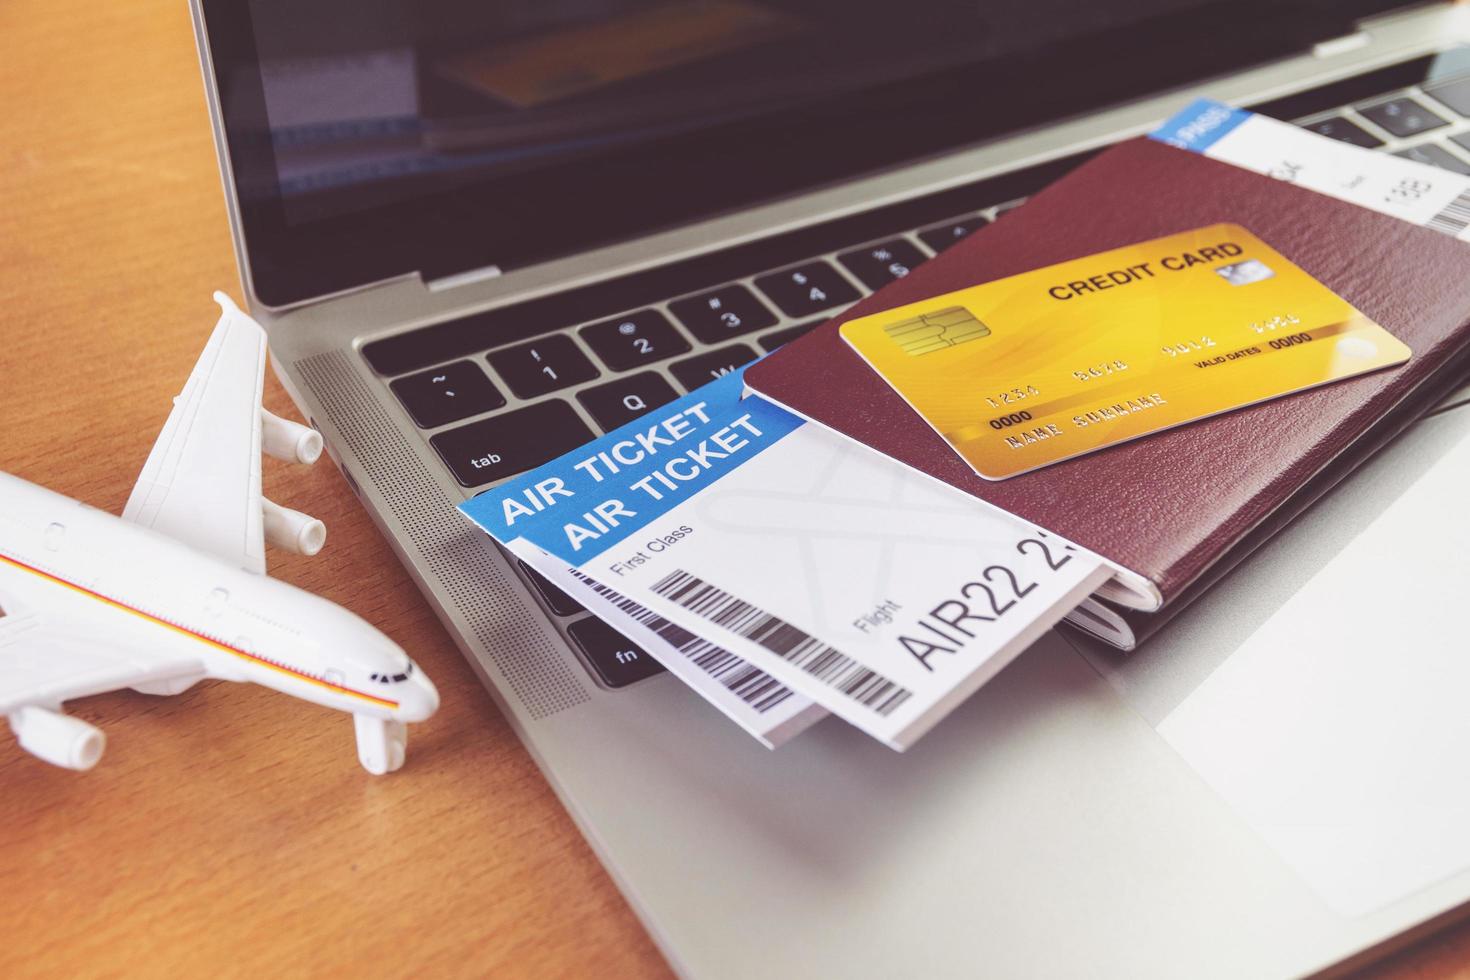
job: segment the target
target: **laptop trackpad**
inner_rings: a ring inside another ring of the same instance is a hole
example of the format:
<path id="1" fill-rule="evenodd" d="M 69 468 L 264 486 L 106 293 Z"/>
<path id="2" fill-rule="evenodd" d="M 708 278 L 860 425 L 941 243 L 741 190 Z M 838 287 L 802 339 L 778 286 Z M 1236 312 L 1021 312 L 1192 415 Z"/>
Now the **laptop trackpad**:
<path id="1" fill-rule="evenodd" d="M 1464 764 L 1470 742 L 1470 647 L 1464 608 L 1470 603 L 1470 516 L 1463 500 L 1470 477 L 1470 432 L 1461 410 L 1419 424 L 1436 429 L 1433 447 L 1443 453 L 1253 632 L 1210 674 L 1157 721 L 1157 730 L 1205 779 L 1336 911 L 1350 916 L 1370 912 L 1470 866 L 1470 777 Z M 1372 492 L 1373 477 L 1365 485 L 1351 480 L 1340 493 Z"/>

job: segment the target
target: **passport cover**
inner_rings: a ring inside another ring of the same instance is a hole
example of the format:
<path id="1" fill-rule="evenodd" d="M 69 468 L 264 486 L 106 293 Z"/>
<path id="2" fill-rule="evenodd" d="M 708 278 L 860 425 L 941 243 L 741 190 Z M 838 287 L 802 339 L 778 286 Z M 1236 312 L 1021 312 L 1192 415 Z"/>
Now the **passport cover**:
<path id="1" fill-rule="evenodd" d="M 1002 218 L 747 370 L 746 384 L 773 401 L 1056 534 L 1154 582 L 1164 600 L 1162 613 L 1124 613 L 1139 641 L 1461 381 L 1470 327 L 1470 248 L 1446 235 L 1139 136 L 1101 153 Z M 981 479 L 838 335 L 841 322 L 972 285 L 1217 222 L 1243 225 L 1408 345 L 1414 354 L 1406 364 L 1217 416 L 998 482 Z"/>

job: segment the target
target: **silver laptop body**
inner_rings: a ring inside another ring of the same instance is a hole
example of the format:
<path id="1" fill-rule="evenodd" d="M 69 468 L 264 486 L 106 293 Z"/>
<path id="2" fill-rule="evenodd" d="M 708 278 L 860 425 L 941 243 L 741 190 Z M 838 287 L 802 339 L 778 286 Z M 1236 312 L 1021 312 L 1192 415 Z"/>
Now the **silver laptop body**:
<path id="1" fill-rule="evenodd" d="M 727 284 L 759 298 L 773 322 L 734 340 L 751 351 L 812 318 L 784 311 L 756 283 L 764 273 L 820 261 L 856 294 L 872 288 L 841 256 L 895 238 L 927 258 L 940 244 L 939 229 L 983 224 L 1027 192 L 1012 176 L 1140 134 L 1195 96 L 1300 108 L 1292 118 L 1347 120 L 1392 151 L 1432 142 L 1470 170 L 1470 154 L 1448 136 L 1470 131 L 1470 122 L 1389 69 L 1470 44 L 1465 12 L 1440 3 L 1384 14 L 1290 56 L 1043 125 L 1006 133 L 515 269 L 464 269 L 432 279 L 406 273 L 279 305 L 260 295 L 238 149 L 228 139 L 229 73 L 219 62 L 221 0 L 192 0 L 233 230 L 252 312 L 268 329 L 277 372 L 301 410 L 326 437 L 330 453 L 675 969 L 689 976 L 1290 976 L 1349 962 L 1451 912 L 1470 896 L 1470 876 L 1446 830 L 1423 829 L 1423 854 L 1386 849 L 1374 859 L 1407 871 L 1384 884 L 1368 868 L 1344 885 L 1307 852 L 1336 828 L 1332 814 L 1393 792 L 1394 758 L 1364 760 L 1365 799 L 1322 802 L 1323 813 L 1297 837 L 1274 824 L 1270 790 L 1230 775 L 1229 746 L 1209 745 L 1210 722 L 1242 695 L 1219 678 L 1222 667 L 1261 659 L 1305 623 L 1342 646 L 1399 638 L 1393 661 L 1431 677 L 1443 667 L 1442 620 L 1381 610 L 1351 629 L 1349 599 L 1311 586 L 1321 576 L 1413 575 L 1426 608 L 1440 606 L 1459 560 L 1425 545 L 1420 568 L 1389 567 L 1372 532 L 1413 489 L 1415 509 L 1466 473 L 1452 449 L 1470 434 L 1467 411 L 1451 408 L 1421 423 L 1131 657 L 1089 646 L 1073 631 L 1049 634 L 910 753 L 895 755 L 830 718 L 778 752 L 765 751 L 666 673 L 629 680 L 586 649 L 584 619 L 541 592 L 454 509 L 483 486 L 463 486 L 433 438 L 546 400 L 516 395 L 480 349 L 442 357 L 477 364 L 507 403 L 451 424 L 419 425 L 391 383 L 412 374 L 432 393 L 439 361 L 385 376 L 363 352 L 375 342 L 489 311 L 536 308 L 539 300 L 699 259 L 819 227 L 865 229 L 862 215 L 989 185 L 1000 195 L 896 227 L 801 255 L 777 249 L 771 265 L 629 303 L 676 323 L 687 351 L 637 368 L 679 392 L 701 371 L 717 371 L 726 342 L 705 343 L 669 302 Z M 617 378 L 581 327 L 625 314 L 601 309 L 550 328 L 599 373 L 553 392 L 592 433 L 599 421 L 580 394 Z M 1440 131 L 1399 139 L 1354 108 L 1405 94 L 1450 120 Z M 1372 815 L 1386 834 L 1400 834 L 1426 813 L 1460 814 L 1461 795 L 1425 777 L 1399 808 Z M 1470 732 L 1456 723 L 1396 749 L 1440 765 L 1449 784 Z M 1370 704 L 1376 716 L 1439 711 L 1433 695 Z M 1286 98 L 1322 88 L 1350 93 L 1332 105 Z M 1290 726 L 1291 712 L 1259 705 L 1261 728 Z M 1387 78 L 1379 92 L 1349 80 Z"/>

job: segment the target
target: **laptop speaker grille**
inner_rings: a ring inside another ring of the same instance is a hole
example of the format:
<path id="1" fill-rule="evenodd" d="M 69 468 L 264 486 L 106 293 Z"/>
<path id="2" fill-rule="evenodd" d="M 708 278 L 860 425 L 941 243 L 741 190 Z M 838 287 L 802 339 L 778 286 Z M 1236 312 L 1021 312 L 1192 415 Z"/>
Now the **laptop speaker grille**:
<path id="1" fill-rule="evenodd" d="M 479 643 L 481 649 L 534 720 L 590 700 L 588 688 L 563 658 L 549 648 L 554 631 L 531 613 L 516 590 L 492 540 L 470 526 L 412 449 L 345 354 L 335 351 L 304 358 L 294 364 L 334 429 L 408 538 L 422 563 Z"/>

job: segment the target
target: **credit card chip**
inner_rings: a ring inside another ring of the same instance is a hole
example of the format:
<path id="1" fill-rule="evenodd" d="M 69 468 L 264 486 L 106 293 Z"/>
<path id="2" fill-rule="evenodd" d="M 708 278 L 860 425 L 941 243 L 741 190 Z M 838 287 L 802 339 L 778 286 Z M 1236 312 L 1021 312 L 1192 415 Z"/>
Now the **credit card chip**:
<path id="1" fill-rule="evenodd" d="M 957 346 L 990 335 L 990 329 L 967 309 L 960 306 L 953 306 L 902 320 L 884 326 L 884 332 L 891 338 L 909 355 L 917 356 Z"/>

